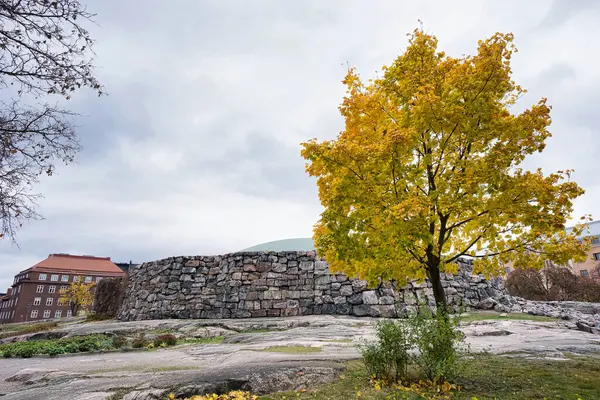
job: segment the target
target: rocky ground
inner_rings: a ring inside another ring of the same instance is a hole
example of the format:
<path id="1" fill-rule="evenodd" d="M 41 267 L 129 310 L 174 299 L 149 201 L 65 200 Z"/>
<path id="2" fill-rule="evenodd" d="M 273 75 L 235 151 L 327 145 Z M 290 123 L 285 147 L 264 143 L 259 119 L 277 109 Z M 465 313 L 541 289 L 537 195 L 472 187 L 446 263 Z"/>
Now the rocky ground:
<path id="1" fill-rule="evenodd" d="M 576 328 L 586 332 L 600 335 L 600 303 L 579 302 L 569 301 L 531 301 L 516 297 L 510 296 L 502 296 L 496 299 L 489 297 L 477 304 L 476 309 L 493 310 L 500 312 L 522 313 L 559 319 L 572 322 Z"/>
<path id="2" fill-rule="evenodd" d="M 101 322 L 71 325 L 58 329 L 59 335 L 71 336 L 98 333 L 130 335 L 141 331 L 149 333 L 171 331 L 188 338 L 225 337 L 220 344 L 190 344 L 152 350 L 64 356 L 54 358 L 0 359 L 0 395 L 5 399 L 67 399 L 84 400 L 118 398 L 133 400 L 165 398 L 170 391 L 182 396 L 205 392 L 221 392 L 228 389 L 243 389 L 258 393 L 297 389 L 332 380 L 342 372 L 344 361 L 360 357 L 355 345 L 367 340 L 374 340 L 374 319 L 337 316 L 307 316 L 285 318 L 218 320 L 157 320 L 133 322 Z M 484 320 L 472 322 L 462 327 L 471 351 L 480 352 L 485 351 L 530 357 L 563 358 L 565 353 L 600 354 L 600 336 L 578 330 L 574 323 L 565 321 L 543 322 L 508 320 Z"/>

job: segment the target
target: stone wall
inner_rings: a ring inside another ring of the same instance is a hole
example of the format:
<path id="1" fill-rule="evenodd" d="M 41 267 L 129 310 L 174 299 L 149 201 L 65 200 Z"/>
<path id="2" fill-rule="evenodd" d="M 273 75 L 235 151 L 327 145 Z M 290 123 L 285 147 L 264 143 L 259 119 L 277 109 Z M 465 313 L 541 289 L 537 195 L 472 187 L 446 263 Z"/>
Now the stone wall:
<path id="1" fill-rule="evenodd" d="M 396 289 L 388 283 L 376 288 L 368 288 L 365 281 L 349 278 L 342 274 L 331 274 L 326 262 L 316 257 L 314 252 L 247 252 L 215 256 L 175 257 L 141 264 L 129 270 L 129 282 L 118 317 L 122 320 L 133 320 L 175 318 L 239 318 L 331 314 L 362 316 L 402 317 L 418 303 L 434 305 L 433 294 L 429 282 L 411 282 L 405 287 Z M 459 274 L 443 276 L 443 283 L 449 304 L 455 307 L 478 307 L 481 303 L 489 307 L 491 297 L 496 311 L 509 311 L 513 303 L 506 293 L 502 279 L 486 280 L 482 275 L 472 275 L 472 266 L 468 260 L 459 260 Z"/>

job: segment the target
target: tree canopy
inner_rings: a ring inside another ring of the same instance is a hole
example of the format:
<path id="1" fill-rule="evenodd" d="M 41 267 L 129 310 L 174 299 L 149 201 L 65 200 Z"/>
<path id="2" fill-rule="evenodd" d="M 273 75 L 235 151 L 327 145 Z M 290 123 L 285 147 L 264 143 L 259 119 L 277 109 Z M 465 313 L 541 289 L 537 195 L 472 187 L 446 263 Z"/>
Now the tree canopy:
<path id="1" fill-rule="evenodd" d="M 567 234 L 565 225 L 573 209 L 573 200 L 585 192 L 570 179 L 571 169 L 545 174 L 541 170 L 527 171 L 520 166 L 527 156 L 543 150 L 550 135 L 550 108 L 545 97 L 519 113 L 510 112 L 525 90 L 511 79 L 511 58 L 516 51 L 512 34 L 497 33 L 479 42 L 476 54 L 455 59 L 438 50 L 436 37 L 417 30 L 410 35 L 408 48 L 389 66 L 383 68 L 382 76 L 364 83 L 352 68 L 343 81 L 348 91 L 339 108 L 345 120 L 345 128 L 335 140 L 319 142 L 315 139 L 302 144 L 309 174 L 318 178 L 319 197 L 325 209 L 314 229 L 316 250 L 330 263 L 332 269 L 376 283 L 383 280 L 431 279 L 437 304 L 445 303 L 439 272 L 456 270 L 455 260 L 463 256 L 473 256 L 476 271 L 492 274 L 500 273 L 502 265 L 510 262 L 516 267 L 541 268 L 546 258 L 560 265 L 585 256 L 586 244 L 576 240 L 584 228 L 583 222 Z"/>
<path id="2" fill-rule="evenodd" d="M 90 308 L 93 302 L 93 295 L 92 290 L 95 286 L 95 282 L 86 283 L 82 282 L 74 282 L 65 289 L 60 290 L 60 301 L 68 304 L 73 316 L 77 316 L 77 314 L 82 308 L 86 310 Z"/>

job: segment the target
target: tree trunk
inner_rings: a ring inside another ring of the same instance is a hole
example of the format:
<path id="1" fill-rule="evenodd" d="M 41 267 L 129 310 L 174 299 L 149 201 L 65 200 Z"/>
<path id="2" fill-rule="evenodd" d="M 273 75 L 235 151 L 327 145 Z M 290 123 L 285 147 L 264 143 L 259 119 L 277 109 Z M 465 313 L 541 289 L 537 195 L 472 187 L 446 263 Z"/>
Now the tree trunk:
<path id="1" fill-rule="evenodd" d="M 429 275 L 429 279 L 432 285 L 433 292 L 437 307 L 438 311 L 447 312 L 447 304 L 444 289 L 442 285 L 440 275 L 439 268 L 436 268 L 435 271 L 430 271 Z"/>
<path id="2" fill-rule="evenodd" d="M 77 316 L 77 312 L 79 311 L 79 304 L 75 302 L 72 302 L 71 305 L 72 316 L 75 317 Z"/>
<path id="3" fill-rule="evenodd" d="M 427 276 L 432 285 L 434 297 L 436 304 L 437 310 L 442 312 L 445 314 L 447 311 L 447 304 L 444 289 L 442 285 L 439 266 L 440 262 L 439 258 L 432 254 L 428 254 Z"/>

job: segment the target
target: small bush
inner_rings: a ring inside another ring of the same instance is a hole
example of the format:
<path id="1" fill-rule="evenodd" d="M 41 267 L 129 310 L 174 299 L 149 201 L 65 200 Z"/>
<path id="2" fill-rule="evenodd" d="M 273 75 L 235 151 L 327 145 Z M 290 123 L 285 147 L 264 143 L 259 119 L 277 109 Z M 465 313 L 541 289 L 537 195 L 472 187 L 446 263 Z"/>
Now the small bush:
<path id="1" fill-rule="evenodd" d="M 0 352 L 4 358 L 15 357 L 28 358 L 37 354 L 45 354 L 53 356 L 68 353 L 75 353 L 108 349 L 112 347 L 112 343 L 105 335 L 90 335 L 77 337 L 45 340 L 17 342 L 0 345 Z"/>
<path id="2" fill-rule="evenodd" d="M 66 353 L 76 353 L 80 352 L 79 347 L 76 343 L 69 343 L 64 346 L 64 349 Z"/>
<path id="3" fill-rule="evenodd" d="M 436 384 L 453 379 L 458 375 L 460 352 L 458 346 L 464 339 L 464 334 L 458 328 L 459 320 L 451 318 L 447 312 L 437 310 L 435 314 L 426 308 L 422 308 L 408 319 L 411 327 L 415 345 L 418 351 L 415 361 L 427 378 Z"/>
<path id="4" fill-rule="evenodd" d="M 390 383 L 399 381 L 407 378 L 409 359 L 409 350 L 411 346 L 412 338 L 406 327 L 402 322 L 384 321 L 377 323 L 376 334 L 379 342 L 366 344 L 360 348 L 361 352 L 367 371 L 378 380 L 382 380 Z"/>
<path id="5" fill-rule="evenodd" d="M 141 348 L 145 347 L 150 343 L 148 339 L 146 338 L 144 334 L 138 334 L 132 341 L 132 347 L 135 348 Z"/>
<path id="6" fill-rule="evenodd" d="M 164 334 L 157 336 L 154 340 L 154 346 L 156 347 L 173 346 L 177 344 L 177 337 L 172 334 Z"/>
<path id="7" fill-rule="evenodd" d="M 29 358 L 38 353 L 38 349 L 37 346 L 23 346 L 23 347 L 16 349 L 15 353 L 14 354 L 15 357 L 25 358 Z"/>
<path id="8" fill-rule="evenodd" d="M 459 359 L 460 355 L 459 344 L 464 338 L 464 334 L 458 329 L 459 320 L 451 318 L 446 312 L 438 312 L 434 314 L 425 307 L 410 315 L 406 321 L 386 321 L 378 322 L 376 329 L 377 342 L 360 346 L 361 354 L 368 373 L 378 382 L 384 385 L 409 380 L 409 367 L 413 364 L 420 373 L 434 386 L 455 378 L 459 370 Z"/>
<path id="9" fill-rule="evenodd" d="M 65 348 L 60 346 L 53 346 L 48 348 L 47 354 L 51 356 L 57 356 L 55 355 L 65 354 Z"/>
<path id="10" fill-rule="evenodd" d="M 124 336 L 120 335 L 117 335 L 112 338 L 112 346 L 117 349 L 119 349 L 123 347 L 127 344 L 127 340 Z"/>

